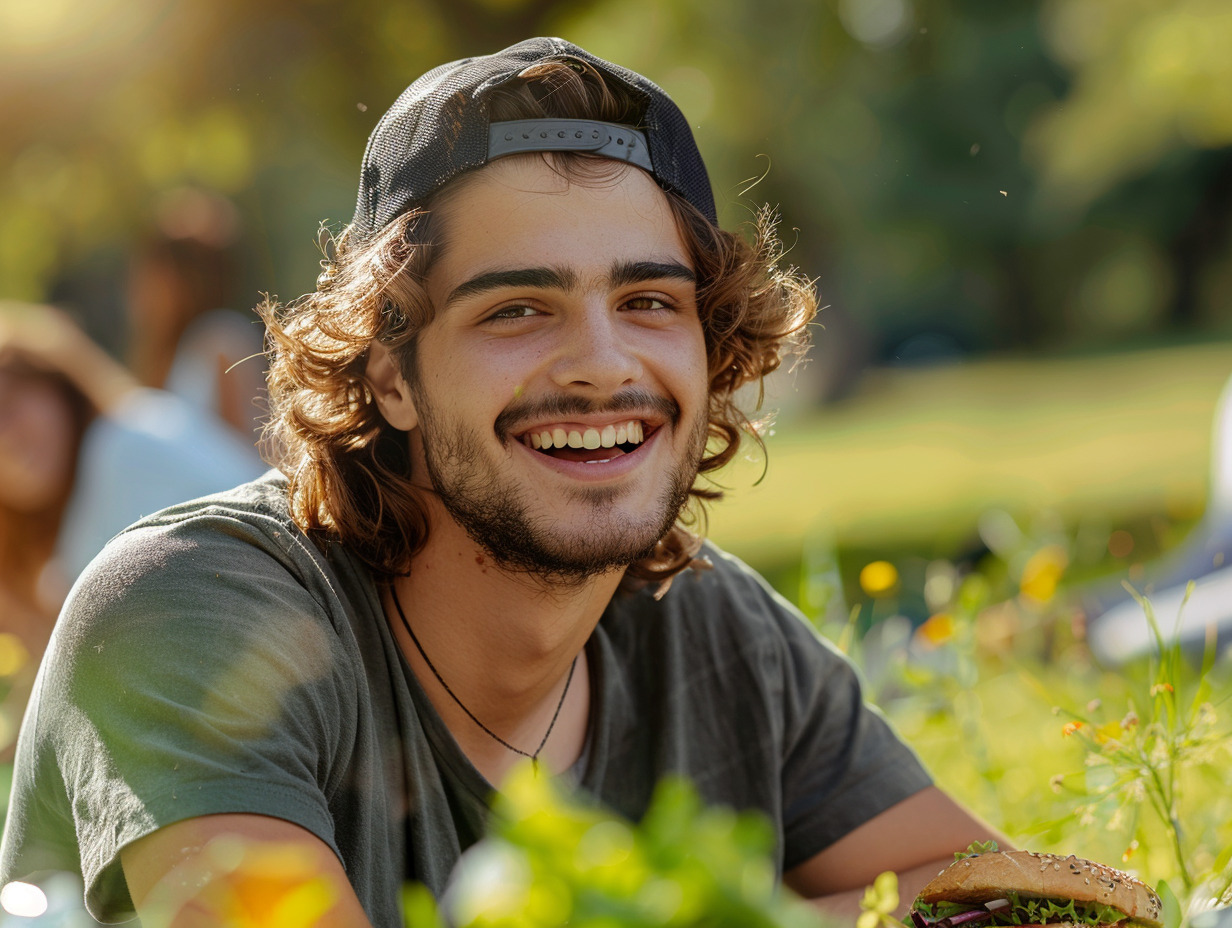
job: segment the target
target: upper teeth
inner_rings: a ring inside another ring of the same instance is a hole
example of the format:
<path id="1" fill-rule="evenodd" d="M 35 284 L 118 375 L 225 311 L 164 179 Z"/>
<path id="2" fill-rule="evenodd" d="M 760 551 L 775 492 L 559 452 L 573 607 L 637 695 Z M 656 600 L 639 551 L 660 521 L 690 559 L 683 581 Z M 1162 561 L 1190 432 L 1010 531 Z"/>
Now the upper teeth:
<path id="1" fill-rule="evenodd" d="M 596 449 L 601 447 L 609 448 L 619 444 L 629 443 L 636 444 L 644 440 L 643 424 L 639 421 L 635 420 L 598 429 L 592 428 L 568 430 L 558 427 L 530 433 L 526 440 L 533 448 L 546 450 L 554 448 Z"/>

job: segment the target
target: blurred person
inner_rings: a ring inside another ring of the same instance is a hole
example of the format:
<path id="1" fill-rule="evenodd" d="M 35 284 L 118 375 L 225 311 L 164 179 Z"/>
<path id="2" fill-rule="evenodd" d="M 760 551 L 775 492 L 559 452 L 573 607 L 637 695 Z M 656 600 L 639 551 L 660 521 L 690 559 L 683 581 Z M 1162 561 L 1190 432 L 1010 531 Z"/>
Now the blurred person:
<path id="1" fill-rule="evenodd" d="M 233 888 L 213 863 L 220 848 L 287 849 L 326 886 L 320 925 L 402 925 L 402 886 L 414 879 L 441 896 L 462 853 L 482 836 L 489 797 L 516 762 L 564 778 L 611 809 L 638 820 L 663 775 L 688 776 L 707 802 L 763 812 L 776 834 L 775 866 L 790 887 L 853 919 L 865 885 L 885 869 L 899 871 L 904 901 L 970 841 L 1000 837 L 938 788 L 880 715 L 863 701 L 856 670 L 754 572 L 689 530 L 718 492 L 706 480 L 755 431 L 732 397 L 781 365 L 816 310 L 816 294 L 801 273 L 777 266 L 781 251 L 767 219 L 750 240 L 720 229 L 708 176 L 685 117 L 653 82 L 558 39 L 533 39 L 496 54 L 446 64 L 414 82 L 377 124 L 364 157 L 355 215 L 311 294 L 287 306 L 263 306 L 271 341 L 270 392 L 281 474 L 159 514 L 116 539 L 75 587 L 43 668 L 46 681 L 24 723 L 0 864 L 0 880 L 52 868 L 82 873 L 95 916 L 181 926 L 216 924 Z"/>
<path id="2" fill-rule="evenodd" d="M 38 659 L 71 579 L 55 557 L 60 527 L 71 500 L 83 442 L 92 422 L 105 410 L 113 409 L 133 383 L 63 315 L 48 307 L 3 302 L 0 306 L 0 618 L 0 631 L 16 636 L 28 653 Z"/>
<path id="3" fill-rule="evenodd" d="M 34 304 L 0 301 L 0 630 L 17 635 L 35 660 L 41 652 L 70 583 L 110 538 L 130 523 L 165 506 L 252 479 L 263 469 L 258 457 L 220 425 L 205 418 L 168 393 L 143 388 L 58 309 Z"/>
<path id="4" fill-rule="evenodd" d="M 42 653 L 68 585 L 54 558 L 58 528 L 69 499 L 82 436 L 99 409 L 105 382 L 95 382 L 90 395 L 55 365 L 47 364 L 40 352 L 22 350 L 0 334 L 0 761 L 10 760 L 18 722 L 30 691 L 38 658 Z"/>
<path id="5" fill-rule="evenodd" d="M 195 189 L 178 189 L 167 194 L 156 211 L 153 226 L 134 250 L 128 272 L 129 366 L 144 385 L 168 390 L 232 427 L 245 441 L 254 442 L 265 411 L 263 330 L 255 316 L 247 316 L 228 308 L 235 297 L 236 248 L 240 227 L 239 213 L 232 203 L 218 195 Z"/>

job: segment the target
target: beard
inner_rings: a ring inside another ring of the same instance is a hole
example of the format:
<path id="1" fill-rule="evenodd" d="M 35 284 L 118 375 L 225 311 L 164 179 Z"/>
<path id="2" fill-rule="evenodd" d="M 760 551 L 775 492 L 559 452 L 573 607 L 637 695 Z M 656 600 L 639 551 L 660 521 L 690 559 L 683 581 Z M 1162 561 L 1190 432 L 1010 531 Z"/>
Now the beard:
<path id="1" fill-rule="evenodd" d="M 705 447 L 709 421 L 703 409 L 685 424 L 677 403 L 641 392 L 626 392 L 601 405 L 579 397 L 565 396 L 535 403 L 516 402 L 499 415 L 494 429 L 502 444 L 511 443 L 514 423 L 533 419 L 653 409 L 666 413 L 672 430 L 688 429 L 688 440 L 683 453 L 669 471 L 653 506 L 640 517 L 631 517 L 617 506 L 624 489 L 611 487 L 577 487 L 569 491 L 564 500 L 581 511 L 569 524 L 533 512 L 533 505 L 495 459 L 486 456 L 481 437 L 459 425 L 447 424 L 431 413 L 431 404 L 417 398 L 426 470 L 434 490 L 448 513 L 502 570 L 532 575 L 556 584 L 576 584 L 598 574 L 624 568 L 652 554 L 658 542 L 671 530 L 689 497 Z"/>

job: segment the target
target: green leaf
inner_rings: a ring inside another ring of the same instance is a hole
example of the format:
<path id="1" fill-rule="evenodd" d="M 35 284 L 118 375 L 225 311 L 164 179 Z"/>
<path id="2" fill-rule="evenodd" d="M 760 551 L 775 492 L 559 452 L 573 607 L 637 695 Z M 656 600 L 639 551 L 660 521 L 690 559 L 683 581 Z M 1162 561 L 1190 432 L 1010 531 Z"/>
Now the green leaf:
<path id="1" fill-rule="evenodd" d="M 893 871 L 885 871 L 877 876 L 873 885 L 878 898 L 883 904 L 883 910 L 891 911 L 897 908 L 899 903 L 899 887 L 897 873 Z"/>
<path id="2" fill-rule="evenodd" d="M 956 861 L 971 857 L 978 856 L 985 853 L 993 853 L 999 850 L 997 842 L 994 839 L 989 841 L 976 841 L 971 843 L 964 852 L 955 852 L 954 857 Z"/>
<path id="3" fill-rule="evenodd" d="M 898 880 L 897 875 L 894 871 L 885 871 L 878 875 L 872 884 L 866 887 L 860 905 L 865 915 L 872 914 L 878 916 L 878 922 L 881 915 L 888 915 L 892 913 L 898 908 L 899 900 Z"/>
<path id="4" fill-rule="evenodd" d="M 870 909 L 865 909 L 858 917 L 856 923 L 856 928 L 876 928 L 880 923 L 880 916 L 878 912 Z"/>
<path id="5" fill-rule="evenodd" d="M 1156 890 L 1160 897 L 1162 904 L 1161 922 L 1165 928 L 1180 928 L 1182 917 L 1182 907 L 1178 898 L 1166 880 L 1160 880 Z"/>
<path id="6" fill-rule="evenodd" d="M 411 883 L 403 887 L 403 900 L 404 922 L 407 928 L 445 928 L 431 892 L 422 883 Z"/>

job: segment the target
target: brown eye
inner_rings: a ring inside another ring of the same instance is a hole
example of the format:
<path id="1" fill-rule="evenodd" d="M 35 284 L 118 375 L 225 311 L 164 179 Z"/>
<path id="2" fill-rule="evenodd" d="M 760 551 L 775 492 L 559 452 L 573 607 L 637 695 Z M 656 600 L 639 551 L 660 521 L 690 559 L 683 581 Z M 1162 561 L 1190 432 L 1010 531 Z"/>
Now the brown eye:
<path id="1" fill-rule="evenodd" d="M 639 296 L 626 301 L 625 308 L 637 311 L 664 310 L 669 308 L 662 300 L 648 296 Z"/>
<path id="2" fill-rule="evenodd" d="M 487 318 L 491 320 L 508 320 L 525 318 L 537 314 L 537 310 L 532 307 L 524 305 L 511 305 L 503 308 L 497 311 Z"/>

